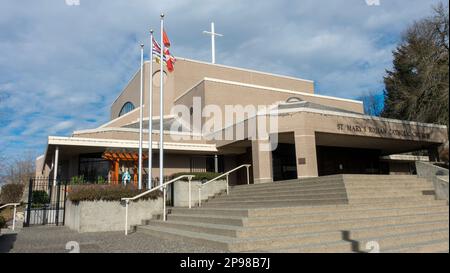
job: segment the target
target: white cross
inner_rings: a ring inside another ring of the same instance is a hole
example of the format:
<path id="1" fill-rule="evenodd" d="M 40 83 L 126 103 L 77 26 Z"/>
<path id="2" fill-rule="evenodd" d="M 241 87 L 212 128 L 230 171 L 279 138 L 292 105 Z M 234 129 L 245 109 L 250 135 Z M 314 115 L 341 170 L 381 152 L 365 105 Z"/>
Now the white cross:
<path id="1" fill-rule="evenodd" d="M 205 34 L 211 35 L 211 39 L 212 55 L 212 63 L 215 64 L 215 36 L 223 37 L 223 35 L 221 34 L 215 33 L 214 21 L 213 23 L 212 21 L 211 26 L 211 31 L 203 31 L 204 35 Z"/>

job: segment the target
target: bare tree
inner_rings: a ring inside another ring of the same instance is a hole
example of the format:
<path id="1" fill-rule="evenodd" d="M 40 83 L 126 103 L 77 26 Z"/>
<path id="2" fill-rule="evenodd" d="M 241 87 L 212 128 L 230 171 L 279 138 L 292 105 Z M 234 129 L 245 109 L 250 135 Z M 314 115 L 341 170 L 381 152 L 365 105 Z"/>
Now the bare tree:
<path id="1" fill-rule="evenodd" d="M 35 173 L 35 158 L 33 152 L 26 152 L 25 155 L 19 158 L 12 159 L 8 161 L 2 161 L 4 165 L 2 169 L 3 171 L 0 178 L 5 183 L 19 183 L 24 184 L 28 183 L 30 178 L 34 177 Z"/>

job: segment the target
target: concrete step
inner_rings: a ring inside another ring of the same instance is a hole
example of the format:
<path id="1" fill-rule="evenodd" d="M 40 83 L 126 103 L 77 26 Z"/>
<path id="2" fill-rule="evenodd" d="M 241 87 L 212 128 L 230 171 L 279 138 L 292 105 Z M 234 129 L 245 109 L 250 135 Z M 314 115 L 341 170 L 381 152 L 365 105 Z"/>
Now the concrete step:
<path id="1" fill-rule="evenodd" d="M 244 227 L 225 225 L 211 224 L 191 222 L 181 221 L 153 221 L 148 224 L 155 226 L 159 226 L 194 232 L 205 233 L 209 234 L 239 238 L 263 237 L 316 232 L 336 231 L 336 228 L 332 225 L 325 226 L 318 224 L 317 228 L 312 225 L 297 224 L 293 225 L 275 225 L 247 228 L 249 227 Z M 352 229 L 350 235 L 353 238 L 372 236 L 382 236 L 390 234 L 395 234 L 407 232 L 415 232 L 427 230 L 444 229 L 449 227 L 448 221 L 434 221 L 432 222 L 421 222 L 404 224 L 373 226 L 363 224 L 357 228 Z"/>
<path id="2" fill-rule="evenodd" d="M 282 194 L 276 193 L 261 195 L 248 195 L 244 196 L 232 195 L 224 195 L 208 200 L 208 202 L 214 202 L 245 201 L 272 201 L 297 199 L 301 200 L 318 199 L 347 199 L 351 197 L 352 199 L 367 198 L 380 198 L 413 197 L 419 197 L 424 195 L 424 192 L 420 191 L 385 192 L 367 192 L 355 193 L 347 194 L 344 190 L 339 192 L 319 193 L 286 193 Z"/>
<path id="3" fill-rule="evenodd" d="M 356 212 L 347 216 L 346 213 L 336 214 L 329 214 L 293 215 L 270 216 L 245 218 L 239 217 L 216 215 L 215 216 L 209 215 L 181 214 L 172 214 L 168 215 L 168 220 L 187 222 L 202 223 L 237 226 L 255 227 L 277 225 L 288 225 L 314 223 L 345 221 L 348 223 L 353 223 L 356 221 L 368 220 L 379 221 L 391 221 L 395 218 L 402 220 L 403 218 L 410 219 L 417 219 L 417 221 L 445 220 L 448 219 L 448 209 L 442 209 L 435 212 L 422 211 L 421 213 L 416 213 L 405 210 L 404 212 L 398 212 L 395 210 L 378 211 L 377 213 L 365 214 L 362 212 Z"/>
<path id="4" fill-rule="evenodd" d="M 449 253 L 449 241 L 437 240 L 432 240 L 434 241 L 421 242 L 423 243 L 409 244 L 403 245 L 399 247 L 396 248 L 386 249 L 382 252 L 384 253 Z"/>
<path id="5" fill-rule="evenodd" d="M 319 244 L 336 242 L 340 240 L 347 240 L 341 231 L 336 231 L 317 233 L 312 233 L 292 234 L 284 236 L 275 236 L 255 238 L 236 239 L 215 235 L 212 236 L 208 234 L 188 231 L 164 227 L 147 226 L 139 229 L 140 230 L 144 229 L 148 232 L 161 234 L 164 233 L 177 236 L 189 241 L 205 245 L 219 247 L 224 250 L 228 250 L 234 252 L 259 250 L 288 247 L 294 245 L 301 246 L 305 244 Z M 376 240 L 382 247 L 391 247 L 400 246 L 406 243 L 418 243 L 433 240 L 448 240 L 448 229 L 437 229 L 437 230 L 406 233 L 386 236 L 376 238 L 372 237 L 362 238 L 357 241 L 358 245 L 364 245 L 368 242 Z M 355 241 L 350 239 L 351 244 L 355 246 Z M 356 249 L 347 249 L 350 251 Z"/>
<path id="6" fill-rule="evenodd" d="M 344 191 L 336 192 L 336 191 L 325 193 L 288 193 L 280 194 L 275 192 L 270 195 L 248 195 L 244 196 L 234 195 L 233 194 L 229 195 L 223 195 L 209 200 L 208 202 L 213 202 L 218 201 L 223 202 L 243 200 L 243 201 L 250 200 L 276 201 L 280 200 L 289 199 L 300 199 L 304 200 L 311 199 L 325 199 L 329 198 L 334 199 L 346 199 L 347 197 L 345 190 Z"/>
<path id="7" fill-rule="evenodd" d="M 414 246 L 430 244 L 431 241 L 435 244 L 439 243 L 441 247 L 447 242 L 448 244 L 448 229 L 438 230 L 440 229 L 432 231 L 416 232 L 400 234 L 389 236 L 380 237 L 375 240 L 372 238 L 367 238 L 356 241 L 350 241 L 342 240 L 334 242 L 304 245 L 292 245 L 286 248 L 279 249 L 275 248 L 267 250 L 267 252 L 292 253 L 337 253 L 360 252 L 370 252 L 371 250 L 367 244 L 368 242 L 375 241 L 380 245 L 379 253 L 388 252 L 394 252 L 398 253 L 405 252 L 408 248 L 404 246 Z"/>
<path id="8" fill-rule="evenodd" d="M 258 192 L 278 190 L 284 190 L 307 189 L 316 189 L 341 188 L 364 187 L 368 186 L 379 189 L 387 187 L 399 188 L 399 189 L 403 188 L 418 187 L 430 188 L 432 186 L 431 183 L 426 182 L 422 181 L 398 182 L 393 183 L 389 181 L 377 181 L 373 183 L 369 183 L 366 181 L 361 182 L 357 181 L 345 181 L 345 185 L 342 181 L 330 181 L 326 182 L 319 182 L 303 184 L 298 182 L 292 182 L 274 183 L 258 185 L 242 186 L 237 186 L 231 187 L 231 192 Z"/>
<path id="9" fill-rule="evenodd" d="M 230 195 L 235 196 L 256 196 L 254 195 L 262 196 L 273 195 L 274 193 L 278 194 L 293 193 L 314 193 L 347 192 L 355 193 L 366 192 L 406 192 L 412 192 L 429 191 L 434 190 L 433 185 L 421 186 L 414 186 L 402 188 L 390 186 L 382 187 L 373 187 L 369 185 L 363 185 L 352 187 L 346 190 L 342 185 L 332 185 L 328 187 L 299 188 L 286 189 L 282 188 L 280 189 L 276 188 L 269 190 L 243 191 L 235 190 L 230 191 Z"/>
<path id="10" fill-rule="evenodd" d="M 301 206 L 308 206 L 315 205 L 319 206 L 324 205 L 349 204 L 347 199 L 330 199 L 308 200 L 302 200 L 294 199 L 292 200 L 264 201 L 241 201 L 219 202 L 220 201 L 202 203 L 202 206 L 206 207 L 227 208 L 267 208 L 278 207 Z"/>
<path id="11" fill-rule="evenodd" d="M 400 234 L 390 235 L 385 236 L 381 237 L 377 236 L 373 237 L 373 236 L 362 238 L 356 239 L 360 246 L 366 246 L 368 242 L 377 242 L 380 247 L 379 251 L 382 252 L 386 249 L 399 248 L 407 244 L 417 244 L 424 243 L 430 241 L 449 241 L 449 232 L 448 228 L 444 229 L 437 229 L 430 231 L 413 232 Z M 359 250 L 361 251 L 365 251 L 365 247 L 360 247 Z"/>
<path id="12" fill-rule="evenodd" d="M 382 202 L 386 203 L 387 202 L 393 202 L 391 203 L 406 201 L 415 201 L 419 202 L 426 201 L 430 201 L 435 200 L 435 196 L 433 195 L 423 195 L 419 196 L 411 196 L 405 197 L 407 196 L 392 197 L 394 198 L 386 197 L 377 197 L 371 198 L 373 197 L 367 198 L 355 198 L 349 199 L 349 203 L 354 204 L 370 203 L 371 204 Z"/>
<path id="13" fill-rule="evenodd" d="M 285 248 L 273 248 L 266 250 L 260 252 L 273 253 L 350 253 L 355 252 L 352 247 L 352 243 L 340 240 L 340 241 L 331 242 L 327 243 L 309 244 L 304 244 L 300 246 L 295 245 L 291 245 Z"/>
<path id="14" fill-rule="evenodd" d="M 256 208 L 260 207 L 263 208 L 293 206 L 300 206 L 323 205 L 344 204 L 348 204 L 349 202 L 346 198 L 341 198 L 333 199 L 329 198 L 327 199 L 286 199 L 281 201 L 280 199 L 275 199 L 260 201 L 254 201 L 250 200 L 246 201 L 241 200 L 237 201 L 211 200 L 211 202 L 207 202 L 202 204 L 202 206 L 211 207 L 221 207 L 225 208 L 229 207 L 252 208 Z M 408 201 L 421 202 L 435 200 L 435 196 L 431 196 L 423 195 L 425 196 L 402 197 L 388 198 L 384 197 L 372 198 L 354 198 L 349 203 L 356 204 L 364 204 L 371 203 L 369 204 L 382 203 L 392 203 Z"/>
<path id="15" fill-rule="evenodd" d="M 264 209 L 258 208 L 249 209 L 237 208 L 222 208 L 206 207 L 187 209 L 189 208 L 171 208 L 169 213 L 178 214 L 199 214 L 241 216 L 243 217 L 281 215 L 320 213 L 332 213 L 356 210 L 369 210 L 390 209 L 419 208 L 430 207 L 430 208 L 442 206 L 447 206 L 447 201 L 443 200 L 431 200 L 433 201 L 417 202 L 399 202 L 395 203 L 359 204 L 318 206 L 297 206 L 293 207 L 265 208 Z"/>

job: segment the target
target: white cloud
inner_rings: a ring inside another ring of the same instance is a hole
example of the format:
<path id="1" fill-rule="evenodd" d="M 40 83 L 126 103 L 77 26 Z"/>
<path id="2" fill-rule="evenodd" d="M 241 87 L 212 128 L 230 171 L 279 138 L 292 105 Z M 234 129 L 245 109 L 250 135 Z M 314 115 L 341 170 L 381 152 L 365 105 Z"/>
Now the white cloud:
<path id="1" fill-rule="evenodd" d="M 138 44 L 148 39 L 147 34 L 150 26 L 156 29 L 159 25 L 159 13 L 164 9 L 166 16 L 166 26 L 173 44 L 173 52 L 178 56 L 209 61 L 210 55 L 209 38 L 202 33 L 213 19 L 216 23 L 216 30 L 226 36 L 217 40 L 217 59 L 219 63 L 311 79 L 317 81 L 317 93 L 353 98 L 368 90 L 381 90 L 384 69 L 389 67 L 392 59 L 391 52 L 403 31 L 409 23 L 426 15 L 438 0 L 399 0 L 381 1 L 381 6 L 367 6 L 364 0 L 340 0 L 318 1 L 313 0 L 251 1 L 225 0 L 210 1 L 204 0 L 169 1 L 141 0 L 126 1 L 112 0 L 80 1 L 80 6 L 67 6 L 64 1 L 44 0 L 3 0 L 0 12 L 0 92 L 8 94 L 6 104 L 0 106 L 0 117 L 1 131 L 0 146 L 9 147 L 9 152 L 18 149 L 38 149 L 42 152 L 47 136 L 52 133 L 69 135 L 72 130 L 93 127 L 108 120 L 111 103 L 138 67 Z"/>

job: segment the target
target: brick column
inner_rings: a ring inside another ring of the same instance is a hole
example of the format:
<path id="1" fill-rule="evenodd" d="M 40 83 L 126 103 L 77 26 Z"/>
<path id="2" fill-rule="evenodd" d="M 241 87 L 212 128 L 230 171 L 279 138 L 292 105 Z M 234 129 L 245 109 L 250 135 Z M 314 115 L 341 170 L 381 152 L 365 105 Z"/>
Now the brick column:
<path id="1" fill-rule="evenodd" d="M 298 178 L 314 177 L 318 177 L 317 157 L 316 152 L 316 147 L 315 136 L 314 131 L 310 130 L 295 130 L 295 146 L 296 152 L 297 170 L 297 174 Z"/>
<path id="2" fill-rule="evenodd" d="M 272 152 L 266 149 L 270 144 L 270 140 L 252 140 L 252 164 L 253 172 L 254 184 L 267 183 L 273 182 L 272 167 Z"/>

